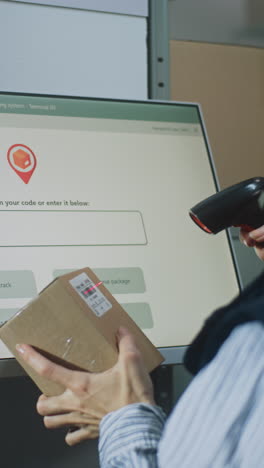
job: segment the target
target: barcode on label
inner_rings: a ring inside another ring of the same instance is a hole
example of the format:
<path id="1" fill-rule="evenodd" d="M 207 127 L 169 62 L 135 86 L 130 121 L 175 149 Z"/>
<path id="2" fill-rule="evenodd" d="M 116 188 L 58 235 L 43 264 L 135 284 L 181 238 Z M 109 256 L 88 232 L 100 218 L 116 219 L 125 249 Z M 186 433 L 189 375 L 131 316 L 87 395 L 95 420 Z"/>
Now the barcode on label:
<path id="1" fill-rule="evenodd" d="M 105 314 L 108 310 L 112 308 L 112 304 L 108 300 L 88 276 L 87 274 L 83 272 L 79 275 L 69 281 L 71 285 L 80 296 L 94 313 L 98 318 Z"/>
<path id="2" fill-rule="evenodd" d="M 93 289 L 85 288 L 85 289 L 81 291 L 82 295 L 85 297 L 91 296 L 92 294 L 96 294 L 96 293 L 95 289 Z"/>

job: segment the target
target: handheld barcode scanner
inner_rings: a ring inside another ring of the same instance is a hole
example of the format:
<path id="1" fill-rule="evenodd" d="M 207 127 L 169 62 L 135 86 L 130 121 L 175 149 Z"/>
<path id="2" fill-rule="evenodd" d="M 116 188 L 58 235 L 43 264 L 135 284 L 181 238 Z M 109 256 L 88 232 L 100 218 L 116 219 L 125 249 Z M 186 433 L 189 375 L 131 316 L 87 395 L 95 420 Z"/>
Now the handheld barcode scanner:
<path id="1" fill-rule="evenodd" d="M 250 231 L 255 228 L 260 227 L 264 222 L 264 177 L 257 177 L 248 179 L 227 188 L 205 199 L 191 208 L 189 213 L 194 222 L 202 229 L 206 232 L 212 234 L 216 234 L 221 231 L 232 226 L 239 226 Z"/>

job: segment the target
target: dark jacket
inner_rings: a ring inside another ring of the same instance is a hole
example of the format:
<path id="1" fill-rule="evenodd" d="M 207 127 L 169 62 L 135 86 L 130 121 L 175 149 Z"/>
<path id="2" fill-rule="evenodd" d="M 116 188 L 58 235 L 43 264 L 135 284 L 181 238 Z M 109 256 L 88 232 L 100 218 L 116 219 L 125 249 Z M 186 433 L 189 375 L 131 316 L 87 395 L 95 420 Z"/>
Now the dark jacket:
<path id="1" fill-rule="evenodd" d="M 258 278 L 240 293 L 232 302 L 225 306 L 218 309 L 206 320 L 204 325 L 187 350 L 184 359 L 185 367 L 193 374 L 197 373 L 214 358 L 219 349 L 235 327 L 241 324 L 252 321 L 258 321 L 264 324 L 264 272 Z"/>

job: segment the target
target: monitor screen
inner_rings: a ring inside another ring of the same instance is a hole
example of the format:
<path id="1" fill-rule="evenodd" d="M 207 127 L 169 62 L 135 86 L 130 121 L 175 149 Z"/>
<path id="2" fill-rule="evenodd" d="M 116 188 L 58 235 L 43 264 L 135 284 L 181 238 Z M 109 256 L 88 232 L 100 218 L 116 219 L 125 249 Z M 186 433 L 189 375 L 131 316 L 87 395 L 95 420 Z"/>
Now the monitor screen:
<path id="1" fill-rule="evenodd" d="M 184 351 L 210 313 L 236 295 L 239 289 L 236 270 L 227 232 L 212 236 L 206 234 L 195 225 L 187 213 L 191 207 L 217 190 L 217 180 L 207 141 L 199 106 L 195 104 L 169 102 L 109 100 L 59 96 L 48 96 L 2 93 L 0 97 L 0 259 L 0 322 L 4 323 L 57 276 L 86 266 L 90 267 L 154 344 L 162 351 L 168 362 L 180 362 Z M 0 341 L 0 363 L 14 361 L 8 349 Z"/>

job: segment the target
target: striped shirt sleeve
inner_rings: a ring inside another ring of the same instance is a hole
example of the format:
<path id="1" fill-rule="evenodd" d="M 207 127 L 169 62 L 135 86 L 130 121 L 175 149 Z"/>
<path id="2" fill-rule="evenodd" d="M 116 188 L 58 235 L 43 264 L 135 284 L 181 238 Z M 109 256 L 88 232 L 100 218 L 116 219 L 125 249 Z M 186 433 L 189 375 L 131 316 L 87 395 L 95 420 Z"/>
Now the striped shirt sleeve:
<path id="1" fill-rule="evenodd" d="M 131 404 L 104 417 L 101 423 L 100 428 L 99 451 L 101 467 L 130 467 L 145 468 L 150 466 L 154 468 L 157 467 L 157 449 L 164 426 L 165 419 L 165 415 L 159 407 L 146 404 Z"/>
<path id="2" fill-rule="evenodd" d="M 99 446 L 101 468 L 145 468 L 150 467 L 173 468 L 258 468 L 264 465 L 264 445 L 263 441 L 264 427 L 264 328 L 262 324 L 255 322 L 238 326 L 222 346 L 216 356 L 193 380 L 177 404 L 163 429 L 165 417 L 160 408 L 149 405 L 135 404 L 123 408 L 106 416 L 101 422 Z"/>

